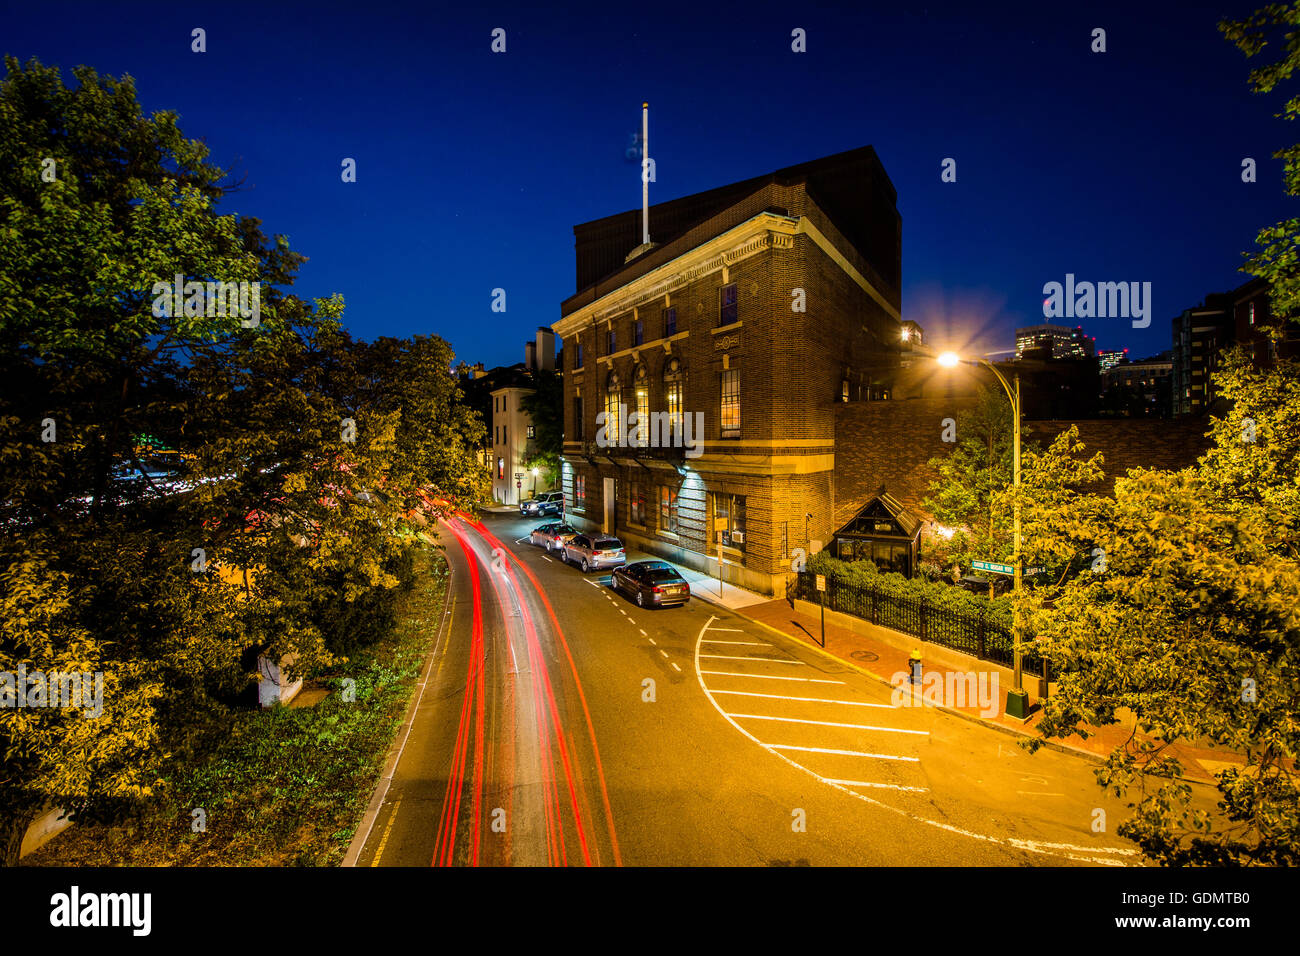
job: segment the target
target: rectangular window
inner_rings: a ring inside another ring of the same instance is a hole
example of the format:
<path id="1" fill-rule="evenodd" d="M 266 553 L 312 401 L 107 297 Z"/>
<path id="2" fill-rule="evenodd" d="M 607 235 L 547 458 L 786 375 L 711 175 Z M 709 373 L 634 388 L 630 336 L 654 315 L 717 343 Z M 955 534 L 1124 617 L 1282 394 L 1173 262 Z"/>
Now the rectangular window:
<path id="1" fill-rule="evenodd" d="M 643 527 L 645 523 L 645 502 L 643 486 L 640 482 L 632 482 L 630 489 L 630 522 Z"/>
<path id="2" fill-rule="evenodd" d="M 723 287 L 720 291 L 720 298 L 719 327 L 738 322 L 737 284 L 733 283 Z"/>
<path id="3" fill-rule="evenodd" d="M 535 438 L 535 426 L 531 424 L 526 426 L 526 438 L 531 439 Z"/>
<path id="4" fill-rule="evenodd" d="M 639 346 L 643 344 L 643 320 L 638 319 L 634 324 L 634 345 Z"/>
<path id="5" fill-rule="evenodd" d="M 606 392 L 605 415 L 604 426 L 607 446 L 617 446 L 620 438 L 620 393 L 618 389 L 612 388 Z M 599 442 L 599 432 L 596 438 Z"/>
<path id="6" fill-rule="evenodd" d="M 507 426 L 502 425 L 502 445 L 508 445 L 508 431 Z"/>
<path id="7" fill-rule="evenodd" d="M 743 551 L 746 549 L 746 500 L 744 496 L 732 495 L 721 493 L 711 493 L 713 530 L 712 544 L 715 548 L 719 542 L 725 546 Z"/>
<path id="8" fill-rule="evenodd" d="M 584 436 L 583 402 L 581 397 L 574 397 L 573 402 L 574 432 L 576 440 L 583 440 Z"/>
<path id="9" fill-rule="evenodd" d="M 660 531 L 676 534 L 678 530 L 677 497 L 677 491 L 667 486 L 660 486 L 660 512 L 659 523 Z"/>
<path id="10" fill-rule="evenodd" d="M 615 330 L 611 327 L 607 332 L 607 354 L 612 355 L 616 350 L 616 335 Z"/>
<path id="11" fill-rule="evenodd" d="M 663 333 L 664 337 L 669 337 L 676 334 L 677 328 L 677 319 L 675 307 L 670 307 L 662 310 L 663 328 Z"/>
<path id="12" fill-rule="evenodd" d="M 505 469 L 504 458 L 499 457 L 497 464 L 497 479 L 504 479 L 504 473 Z"/>
<path id="13" fill-rule="evenodd" d="M 577 510 L 585 510 L 586 499 L 585 494 L 585 475 L 575 475 L 574 480 L 574 505 Z"/>
<path id="14" fill-rule="evenodd" d="M 581 369 L 584 363 L 583 354 L 583 347 L 581 342 L 576 344 L 576 363 L 575 368 Z"/>
<path id="15" fill-rule="evenodd" d="M 721 438 L 735 438 L 740 436 L 740 386 L 738 369 L 726 369 L 721 374 L 720 416 Z"/>

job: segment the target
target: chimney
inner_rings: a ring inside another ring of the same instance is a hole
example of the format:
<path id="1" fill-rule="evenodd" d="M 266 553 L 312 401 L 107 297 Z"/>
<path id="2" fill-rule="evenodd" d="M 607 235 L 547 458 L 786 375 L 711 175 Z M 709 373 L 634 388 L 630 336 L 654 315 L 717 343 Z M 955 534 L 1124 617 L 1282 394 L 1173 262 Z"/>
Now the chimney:
<path id="1" fill-rule="evenodd" d="M 534 371 L 538 369 L 537 352 L 537 344 L 533 341 L 526 341 L 525 346 L 525 366 L 528 371 Z"/>
<path id="2" fill-rule="evenodd" d="M 535 352 L 537 369 L 544 371 L 554 371 L 556 367 L 555 360 L 555 334 L 549 327 L 538 327 L 536 337 Z"/>

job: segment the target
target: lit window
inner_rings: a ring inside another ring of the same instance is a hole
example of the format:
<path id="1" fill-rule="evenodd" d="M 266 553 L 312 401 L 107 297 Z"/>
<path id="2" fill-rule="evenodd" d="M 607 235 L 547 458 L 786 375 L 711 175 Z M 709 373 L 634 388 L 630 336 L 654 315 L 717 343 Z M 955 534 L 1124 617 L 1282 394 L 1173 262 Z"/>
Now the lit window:
<path id="1" fill-rule="evenodd" d="M 641 365 L 637 369 L 634 378 L 634 389 L 639 439 L 637 444 L 644 448 L 648 443 L 650 427 L 650 408 L 648 378 L 645 366 Z"/>
<path id="2" fill-rule="evenodd" d="M 720 411 L 721 437 L 740 437 L 740 394 L 739 369 L 728 369 L 721 372 L 721 388 Z"/>
<path id="3" fill-rule="evenodd" d="M 660 486 L 660 508 L 659 527 L 661 532 L 677 533 L 678 527 L 677 502 L 677 491 L 667 486 Z"/>
<path id="4" fill-rule="evenodd" d="M 605 420 L 604 424 L 607 446 L 617 445 L 619 440 L 619 421 L 620 383 L 616 373 L 611 372 L 608 379 L 605 403 Z"/>
<path id="5" fill-rule="evenodd" d="M 504 459 L 499 457 L 497 465 L 497 479 L 504 479 L 505 466 Z"/>
<path id="6" fill-rule="evenodd" d="M 529 439 L 533 439 L 535 436 L 535 426 L 530 424 L 531 425 L 526 426 L 526 437 Z"/>
<path id="7" fill-rule="evenodd" d="M 645 502 L 642 485 L 638 482 L 632 482 L 630 490 L 630 520 L 634 525 L 645 526 Z"/>

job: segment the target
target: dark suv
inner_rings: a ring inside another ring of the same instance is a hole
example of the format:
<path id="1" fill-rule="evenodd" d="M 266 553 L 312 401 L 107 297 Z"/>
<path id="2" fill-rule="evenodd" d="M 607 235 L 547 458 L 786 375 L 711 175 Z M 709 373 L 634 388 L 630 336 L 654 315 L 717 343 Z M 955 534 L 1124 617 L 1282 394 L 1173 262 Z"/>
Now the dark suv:
<path id="1" fill-rule="evenodd" d="M 520 513 L 525 516 L 558 515 L 563 511 L 564 497 L 563 492 L 555 491 L 541 494 L 520 503 Z"/>

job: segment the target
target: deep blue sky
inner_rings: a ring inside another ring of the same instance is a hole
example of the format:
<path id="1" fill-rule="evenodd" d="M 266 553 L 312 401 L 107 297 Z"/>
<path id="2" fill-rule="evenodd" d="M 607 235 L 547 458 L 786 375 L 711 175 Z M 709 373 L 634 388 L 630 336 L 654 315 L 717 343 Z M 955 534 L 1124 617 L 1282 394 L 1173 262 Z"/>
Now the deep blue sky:
<path id="1" fill-rule="evenodd" d="M 134 75 L 145 110 L 174 109 L 187 136 L 206 139 L 216 161 L 247 181 L 220 209 L 258 217 L 308 257 L 295 286 L 300 295 L 344 294 L 348 326 L 360 337 L 433 333 L 447 337 L 462 359 L 496 365 L 523 360 L 523 340 L 559 317 L 559 301 L 574 292 L 573 224 L 640 206 L 639 168 L 623 156 L 644 99 L 651 103 L 652 202 L 666 200 L 864 144 L 874 145 L 898 191 L 903 224 L 903 315 L 923 324 L 931 341 L 978 336 L 981 349 L 1010 348 L 1013 327 L 1042 320 L 1043 283 L 1065 279 L 1152 281 L 1155 314 L 1150 329 L 1137 332 L 1122 318 L 1084 322 L 1100 348 L 1128 347 L 1136 358 L 1168 348 L 1172 315 L 1248 278 L 1235 271 L 1259 228 L 1294 212 L 1272 153 L 1300 134 L 1275 116 L 1282 99 L 1249 93 L 1247 60 L 1217 34 L 1217 19 L 1249 13 L 1258 2 L 1075 5 L 1048 3 L 996 10 L 935 4 L 902 12 L 880 4 L 655 3 L 607 3 L 582 16 L 544 4 L 476 11 L 471 4 L 221 4 L 125 3 L 0 3 L 0 51 L 65 67 L 86 63 L 103 73 Z M 1242 184 L 1239 164 L 1247 155 L 1259 161 L 1258 183 Z M 341 158 L 357 158 L 358 183 L 340 182 Z M 1108 53 L 1089 52 L 1091 29 L 1106 28 Z M 190 53 L 190 30 L 207 30 L 208 53 Z M 944 157 L 958 160 L 958 183 L 939 182 Z M 490 312 L 492 288 L 507 289 L 508 313 Z M 507 29 L 507 53 L 490 53 L 490 32 Z M 791 53 L 790 32 L 807 30 L 808 53 Z"/>

